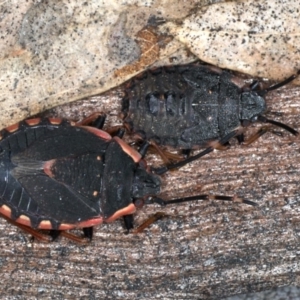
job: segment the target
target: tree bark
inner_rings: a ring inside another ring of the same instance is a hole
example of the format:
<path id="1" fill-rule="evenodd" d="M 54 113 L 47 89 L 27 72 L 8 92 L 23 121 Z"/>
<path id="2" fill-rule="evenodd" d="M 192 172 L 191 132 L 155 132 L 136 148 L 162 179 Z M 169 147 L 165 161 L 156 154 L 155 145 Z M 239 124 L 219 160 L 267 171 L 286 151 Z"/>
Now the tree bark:
<path id="1" fill-rule="evenodd" d="M 138 225 L 157 211 L 164 211 L 168 216 L 152 225 L 140 234 L 125 234 L 122 220 L 95 228 L 95 235 L 90 245 L 82 246 L 62 238 L 55 242 L 48 244 L 37 242 L 31 243 L 29 236 L 0 219 L 0 246 L 2 250 L 0 257 L 2 290 L 2 297 L 34 297 L 52 299 L 86 298 L 91 299 L 216 299 L 236 294 L 261 291 L 284 285 L 300 285 L 299 245 L 300 221 L 299 163 L 300 159 L 299 140 L 287 132 L 273 127 L 276 132 L 281 132 L 283 136 L 267 133 L 250 146 L 242 146 L 233 141 L 230 149 L 226 151 L 216 151 L 189 165 L 163 176 L 162 197 L 166 199 L 197 194 L 236 195 L 257 202 L 259 207 L 220 201 L 199 201 L 162 208 L 156 205 L 145 207 L 136 213 L 134 224 Z M 117 117 L 120 106 L 120 90 L 108 92 L 104 95 L 81 101 L 53 110 L 47 114 L 77 119 L 96 111 L 105 111 L 108 115 L 108 126 L 120 123 Z M 299 87 L 288 86 L 267 95 L 267 101 L 269 110 L 268 117 L 290 125 L 296 129 L 300 128 Z M 156 155 L 149 155 L 149 164 L 162 164 Z M 249 128 L 248 135 L 262 125 Z"/>

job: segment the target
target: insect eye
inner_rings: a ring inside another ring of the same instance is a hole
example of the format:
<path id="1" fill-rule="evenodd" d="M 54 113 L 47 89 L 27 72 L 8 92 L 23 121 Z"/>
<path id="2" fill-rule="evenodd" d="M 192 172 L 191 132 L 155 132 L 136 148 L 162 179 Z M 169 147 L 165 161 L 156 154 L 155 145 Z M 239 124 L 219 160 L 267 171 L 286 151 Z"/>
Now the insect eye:
<path id="1" fill-rule="evenodd" d="M 257 122 L 258 118 L 258 116 L 255 116 L 251 118 L 251 122 L 253 123 Z"/>
<path id="2" fill-rule="evenodd" d="M 136 208 L 142 208 L 144 205 L 145 204 L 143 199 L 134 199 L 133 202 Z"/>
<path id="3" fill-rule="evenodd" d="M 139 163 L 139 166 L 142 168 L 147 169 L 147 164 L 146 160 L 142 159 L 141 159 Z"/>
<path id="4" fill-rule="evenodd" d="M 247 126 L 251 125 L 252 121 L 251 123 L 251 120 L 242 120 L 241 123 L 243 127 L 249 127 Z"/>

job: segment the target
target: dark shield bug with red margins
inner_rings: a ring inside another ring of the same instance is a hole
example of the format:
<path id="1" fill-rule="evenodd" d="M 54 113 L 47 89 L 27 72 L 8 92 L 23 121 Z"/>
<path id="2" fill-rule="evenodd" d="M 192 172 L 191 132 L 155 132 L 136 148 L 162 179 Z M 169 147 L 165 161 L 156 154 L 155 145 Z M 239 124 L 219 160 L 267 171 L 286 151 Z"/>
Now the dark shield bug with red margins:
<path id="1" fill-rule="evenodd" d="M 145 204 L 157 203 L 164 205 L 196 200 L 212 199 L 245 203 L 254 206 L 254 202 L 236 197 L 200 195 L 166 201 L 158 197 L 160 190 L 161 182 L 160 177 L 149 168 L 143 158 L 150 144 L 144 143 L 138 151 L 132 148 L 121 139 L 124 131 L 120 130 L 114 137 L 96 127 L 86 126 L 82 123 L 72 123 L 59 119 L 29 119 L 0 131 L 1 136 L 0 147 L 1 151 L 0 162 L 0 215 L 10 222 L 41 240 L 50 241 L 60 234 L 79 242 L 91 239 L 93 226 L 106 222 L 111 222 L 123 216 L 127 230 L 133 229 L 133 215 L 137 208 Z M 75 228 L 83 228 L 84 238 L 72 234 L 66 231 Z M 100 116 L 97 120 L 98 127 L 102 127 L 106 116 Z M 136 230 L 141 231 L 145 225 Z M 150 223 L 156 219 L 152 218 Z"/>
<path id="2" fill-rule="evenodd" d="M 159 144 L 181 149 L 189 150 L 201 147 L 209 147 L 197 156 L 200 157 L 216 149 L 222 149 L 232 137 L 236 137 L 240 142 L 244 142 L 244 128 L 255 122 L 268 123 L 281 127 L 294 135 L 299 134 L 296 130 L 282 123 L 267 118 L 262 115 L 266 110 L 266 105 L 264 97 L 268 92 L 283 86 L 295 79 L 298 74 L 292 76 L 282 82 L 265 89 L 260 89 L 257 81 L 249 86 L 245 86 L 244 81 L 228 71 L 212 66 L 195 64 L 158 68 L 144 72 L 133 79 L 127 84 L 124 97 L 122 101 L 122 116 L 125 126 L 129 132 L 135 134 L 140 140 L 150 140 L 157 149 Z M 251 143 L 267 131 L 269 127 L 264 127 L 248 139 L 248 143 Z M 159 151 L 167 164 L 168 162 L 168 152 Z"/>

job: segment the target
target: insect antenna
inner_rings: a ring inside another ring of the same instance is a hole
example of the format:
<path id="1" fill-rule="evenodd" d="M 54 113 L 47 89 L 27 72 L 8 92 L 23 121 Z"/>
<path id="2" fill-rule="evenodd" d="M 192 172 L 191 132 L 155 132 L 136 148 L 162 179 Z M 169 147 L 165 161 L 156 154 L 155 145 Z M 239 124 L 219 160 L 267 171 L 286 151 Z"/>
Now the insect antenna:
<path id="1" fill-rule="evenodd" d="M 162 206 L 165 206 L 171 204 L 175 204 L 192 201 L 207 200 L 214 200 L 229 201 L 233 202 L 242 203 L 254 206 L 257 206 L 258 204 L 252 201 L 235 196 L 212 195 L 205 194 L 201 195 L 197 195 L 188 197 L 176 198 L 178 199 L 165 200 L 161 198 L 157 197 L 151 197 L 146 200 L 145 204 L 149 204 L 156 203 Z"/>
<path id="2" fill-rule="evenodd" d="M 284 129 L 288 131 L 292 134 L 296 136 L 300 133 L 299 132 L 287 125 L 283 123 L 276 121 L 268 119 L 263 116 L 259 116 L 258 115 L 257 120 L 263 123 L 269 123 L 275 125 Z"/>
<path id="3" fill-rule="evenodd" d="M 286 85 L 291 82 L 295 79 L 300 75 L 300 70 L 295 74 L 294 74 L 281 82 L 278 83 L 262 90 L 258 91 L 257 92 L 258 95 L 263 96 L 267 94 L 270 91 L 278 89 Z M 298 132 L 292 128 L 287 125 L 277 121 L 271 120 L 259 115 L 257 118 L 257 120 L 263 123 L 269 123 L 282 128 L 290 132 L 290 133 L 294 135 L 298 135 Z M 256 90 L 258 85 L 256 80 L 251 86 L 252 91 L 253 90 Z"/>
<path id="4" fill-rule="evenodd" d="M 295 79 L 300 75 L 300 70 L 295 74 L 294 74 L 281 82 L 278 83 L 262 90 L 256 92 L 261 96 L 263 96 L 270 91 L 278 89 L 286 85 L 291 82 Z M 253 89 L 256 90 L 254 89 L 258 86 L 254 84 Z"/>

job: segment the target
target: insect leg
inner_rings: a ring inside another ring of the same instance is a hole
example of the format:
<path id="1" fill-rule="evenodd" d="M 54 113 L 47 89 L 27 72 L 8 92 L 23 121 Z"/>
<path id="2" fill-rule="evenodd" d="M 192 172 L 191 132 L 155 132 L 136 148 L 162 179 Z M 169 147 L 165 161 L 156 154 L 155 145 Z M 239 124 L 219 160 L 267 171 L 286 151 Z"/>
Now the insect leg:
<path id="1" fill-rule="evenodd" d="M 65 231 L 55 230 L 45 231 L 41 230 L 37 230 L 32 228 L 16 222 L 9 218 L 1 214 L 1 218 L 2 217 L 10 223 L 16 226 L 25 232 L 29 234 L 38 240 L 49 243 L 54 241 L 59 235 L 63 236 L 78 243 L 82 243 L 86 244 L 92 238 L 87 239 L 85 234 L 86 237 L 80 237 L 73 234 L 71 234 Z"/>
<path id="2" fill-rule="evenodd" d="M 10 223 L 16 226 L 25 232 L 31 235 L 35 238 L 39 240 L 44 242 L 48 242 L 48 243 L 53 241 L 52 237 L 48 234 L 45 234 L 37 230 L 27 226 L 18 223 L 7 217 L 2 214 L 0 214 L 1 218 L 2 217 Z"/>
<path id="3" fill-rule="evenodd" d="M 251 144 L 267 132 L 269 131 L 269 128 L 264 126 L 265 127 L 260 128 L 257 132 L 250 136 L 247 140 L 243 142 L 245 145 L 249 145 Z"/>
<path id="4" fill-rule="evenodd" d="M 125 129 L 121 127 L 120 128 L 116 128 L 115 132 L 111 132 L 111 134 L 110 132 L 111 136 L 115 137 L 114 136 L 120 137 L 118 138 L 122 139 L 125 133 Z"/>
<path id="5" fill-rule="evenodd" d="M 104 126 L 106 118 L 106 114 L 97 112 L 92 114 L 83 120 L 79 122 L 76 123 L 76 125 L 83 126 L 90 126 L 94 127 L 98 129 L 102 129 Z M 112 136 L 117 136 L 121 138 L 122 138 L 125 133 L 125 131 L 124 126 L 115 126 L 105 130 Z"/>
<path id="6" fill-rule="evenodd" d="M 144 158 L 148 150 L 150 145 L 149 142 L 145 141 L 140 147 L 138 151 L 141 155 L 142 158 Z"/>
<path id="7" fill-rule="evenodd" d="M 133 215 L 125 215 L 123 218 L 125 226 L 127 230 L 127 232 L 128 234 L 130 230 L 134 228 L 133 223 L 133 219 L 134 221 Z"/>
<path id="8" fill-rule="evenodd" d="M 107 128 L 104 130 L 112 136 L 118 136 L 121 138 L 122 138 L 124 134 L 126 132 L 125 131 L 123 126 L 114 126 L 110 128 Z M 122 136 L 120 137 L 120 132 L 122 132 L 124 132 L 124 133 L 122 133 Z"/>
<path id="9" fill-rule="evenodd" d="M 97 112 L 95 113 L 94 113 L 89 116 L 81 121 L 76 123 L 76 125 L 82 126 L 86 126 L 87 125 L 95 127 L 99 129 L 102 129 L 104 125 L 106 118 L 106 114 Z"/>
<path id="10" fill-rule="evenodd" d="M 162 212 L 158 212 L 156 213 L 150 217 L 139 226 L 135 229 L 134 228 L 133 233 L 141 233 L 141 232 L 152 224 L 156 222 L 157 220 L 162 219 L 162 218 L 168 216 L 164 213 Z"/>
<path id="11" fill-rule="evenodd" d="M 60 236 L 61 232 L 60 230 L 50 230 L 49 234 L 51 237 L 53 242 L 55 240 Z"/>
<path id="12" fill-rule="evenodd" d="M 85 244 L 89 243 L 91 239 L 86 237 L 78 236 L 70 233 L 66 231 L 61 231 L 60 235 L 63 236 L 68 239 L 73 241 L 77 243 Z"/>
<path id="13" fill-rule="evenodd" d="M 237 134 L 236 139 L 237 139 L 239 144 L 243 143 L 245 140 L 244 133 L 242 133 L 238 135 Z"/>
<path id="14" fill-rule="evenodd" d="M 192 201 L 207 200 L 217 200 L 234 202 L 239 203 L 243 203 L 248 205 L 257 206 L 257 203 L 251 201 L 246 199 L 241 198 L 237 196 L 210 195 L 205 194 L 203 195 L 199 195 L 188 197 L 179 198 L 170 200 L 164 200 L 160 198 L 156 197 L 150 198 L 146 201 L 146 204 L 156 203 L 160 205 L 165 206 L 171 204 L 175 204 Z M 133 231 L 133 233 L 139 233 L 141 232 L 155 222 L 160 219 L 167 216 L 166 214 L 161 212 L 157 212 L 157 213 L 153 215 L 150 217 Z"/>
<path id="15" fill-rule="evenodd" d="M 84 236 L 90 240 L 92 240 L 93 236 L 93 227 L 85 227 L 87 228 L 83 228 L 83 230 Z"/>
<path id="16" fill-rule="evenodd" d="M 192 149 L 183 149 L 181 152 L 186 158 L 190 157 L 192 152 Z"/>
<path id="17" fill-rule="evenodd" d="M 152 141 L 150 141 L 151 148 L 158 154 L 159 154 L 162 159 L 164 163 L 168 165 L 171 164 L 171 161 L 175 161 L 182 160 L 182 158 L 180 155 L 174 154 L 170 152 L 163 150 L 156 142 Z"/>
<path id="18" fill-rule="evenodd" d="M 241 129 L 236 129 L 228 134 L 223 138 L 220 140 L 216 142 L 211 143 L 211 146 L 210 146 L 201 152 L 193 156 L 191 156 L 186 159 L 176 163 L 168 165 L 158 168 L 154 168 L 152 169 L 156 174 L 161 175 L 165 173 L 170 170 L 175 169 L 182 167 L 187 164 L 202 157 L 211 152 L 215 149 L 222 148 L 222 145 L 226 144 L 230 139 L 237 136 L 241 134 Z"/>
<path id="19" fill-rule="evenodd" d="M 56 239 L 59 235 L 63 236 L 69 239 L 79 243 L 87 243 L 89 240 L 85 238 L 74 235 L 69 233 L 65 231 L 55 230 L 45 231 L 41 230 L 37 230 L 32 228 L 16 222 L 9 218 L 1 214 L 1 218 L 2 217 L 7 220 L 11 224 L 16 226 L 25 232 L 29 234 L 38 240 L 49 243 Z"/>

